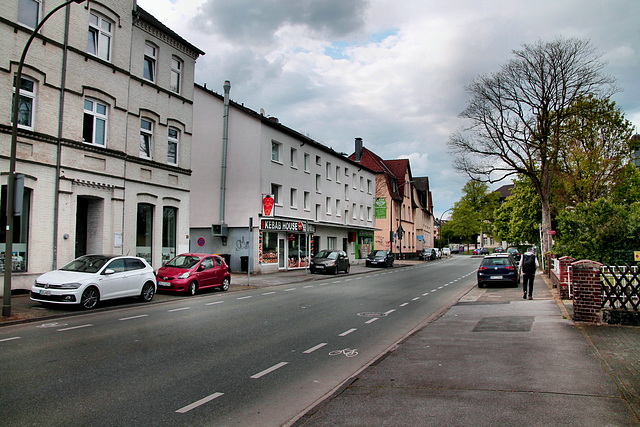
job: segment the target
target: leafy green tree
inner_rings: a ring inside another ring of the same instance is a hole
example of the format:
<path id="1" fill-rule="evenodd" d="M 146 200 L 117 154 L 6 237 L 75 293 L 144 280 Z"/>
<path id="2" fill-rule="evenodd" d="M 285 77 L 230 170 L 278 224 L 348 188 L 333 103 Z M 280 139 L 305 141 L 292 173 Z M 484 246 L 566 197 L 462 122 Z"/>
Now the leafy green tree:
<path id="1" fill-rule="evenodd" d="M 521 50 L 513 51 L 514 58 L 494 73 L 476 78 L 467 88 L 472 98 L 461 116 L 470 120 L 469 127 L 453 134 L 448 142 L 455 159 L 453 166 L 471 178 L 494 182 L 510 178 L 515 175 L 525 176 L 531 181 L 541 201 L 543 233 L 551 229 L 551 203 L 552 187 L 562 147 L 561 131 L 564 124 L 577 112 L 570 107 L 579 99 L 593 93 L 604 98 L 615 91 L 614 80 L 602 73 L 606 63 L 600 60 L 589 41 L 559 38 L 553 41 L 525 44 Z M 541 244 L 545 252 L 550 247 L 548 238 Z"/>
<path id="2" fill-rule="evenodd" d="M 495 220 L 495 234 L 503 240 L 515 244 L 527 243 L 539 244 L 539 226 L 541 219 L 541 207 L 540 200 L 535 189 L 529 180 L 524 177 L 519 177 L 514 183 L 512 193 L 496 211 Z"/>
<path id="3" fill-rule="evenodd" d="M 562 212 L 557 216 L 558 225 L 554 250 L 563 255 L 568 255 L 578 259 L 588 259 L 604 263 L 633 263 L 633 251 L 640 251 L 640 202 L 625 206 L 604 198 L 596 201 L 578 204 L 574 209 L 569 209 Z"/>
<path id="4" fill-rule="evenodd" d="M 463 196 L 454 206 L 452 214 L 452 219 L 447 224 L 447 228 L 453 235 L 458 237 L 464 242 L 471 243 L 475 242 L 475 238 L 481 233 L 491 234 L 493 227 L 494 213 L 499 204 L 499 194 L 494 192 L 489 192 L 487 184 L 479 181 L 469 180 L 462 189 Z"/>
<path id="5" fill-rule="evenodd" d="M 600 99 L 592 96 L 578 98 L 571 106 L 572 116 L 563 123 L 561 132 L 563 141 L 558 159 L 558 172 L 555 179 L 554 192 L 555 203 L 561 206 L 575 206 L 580 203 L 594 201 L 602 197 L 607 197 L 612 193 L 620 194 L 618 186 L 628 187 L 627 179 L 631 178 L 627 166 L 631 159 L 631 140 L 634 129 L 632 123 L 625 118 L 623 112 L 608 98 Z"/>

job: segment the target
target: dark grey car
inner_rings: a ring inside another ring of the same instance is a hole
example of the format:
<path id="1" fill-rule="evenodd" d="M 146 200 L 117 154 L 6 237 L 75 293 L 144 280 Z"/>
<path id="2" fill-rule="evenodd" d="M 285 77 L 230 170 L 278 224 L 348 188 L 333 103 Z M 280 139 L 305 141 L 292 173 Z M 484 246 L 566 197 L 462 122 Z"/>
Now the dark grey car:
<path id="1" fill-rule="evenodd" d="M 339 271 L 349 272 L 350 268 L 350 264 L 348 256 L 344 251 L 332 250 L 320 250 L 313 258 L 310 267 L 310 272 L 315 273 L 324 272 L 334 274 L 338 274 Z"/>

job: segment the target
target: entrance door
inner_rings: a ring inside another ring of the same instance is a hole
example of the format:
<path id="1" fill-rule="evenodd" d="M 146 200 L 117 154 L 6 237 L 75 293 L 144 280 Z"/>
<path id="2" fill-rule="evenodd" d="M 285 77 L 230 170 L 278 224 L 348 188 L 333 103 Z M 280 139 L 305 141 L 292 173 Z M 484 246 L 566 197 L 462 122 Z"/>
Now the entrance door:
<path id="1" fill-rule="evenodd" d="M 89 201 L 85 198 L 77 197 L 76 220 L 75 258 L 82 256 L 87 254 L 87 234 L 88 212 L 88 207 Z"/>
<path id="2" fill-rule="evenodd" d="M 104 202 L 101 198 L 82 196 L 78 196 L 76 204 L 76 229 L 75 252 L 75 257 L 93 253 L 95 254 L 103 252 L 103 230 Z"/>
<path id="3" fill-rule="evenodd" d="M 286 243 L 284 238 L 279 238 L 278 241 L 278 257 L 279 269 L 285 269 L 286 267 L 286 263 L 287 259 L 285 251 L 286 246 L 285 242 Z"/>

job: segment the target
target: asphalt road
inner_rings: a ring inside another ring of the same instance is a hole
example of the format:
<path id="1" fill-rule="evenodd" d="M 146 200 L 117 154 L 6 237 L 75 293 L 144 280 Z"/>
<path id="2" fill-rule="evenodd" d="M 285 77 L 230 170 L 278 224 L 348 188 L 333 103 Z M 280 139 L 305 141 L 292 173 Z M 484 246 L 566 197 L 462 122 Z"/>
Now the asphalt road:
<path id="1" fill-rule="evenodd" d="M 454 257 L 449 259 L 410 267 L 371 271 L 367 274 L 330 276 L 317 281 L 271 287 L 231 294 L 212 294 L 172 301 L 2 328 L 0 332 L 0 416 L 4 425 L 82 425 L 284 425 L 329 394 L 434 315 L 453 302 L 474 283 L 478 260 L 467 257 Z"/>

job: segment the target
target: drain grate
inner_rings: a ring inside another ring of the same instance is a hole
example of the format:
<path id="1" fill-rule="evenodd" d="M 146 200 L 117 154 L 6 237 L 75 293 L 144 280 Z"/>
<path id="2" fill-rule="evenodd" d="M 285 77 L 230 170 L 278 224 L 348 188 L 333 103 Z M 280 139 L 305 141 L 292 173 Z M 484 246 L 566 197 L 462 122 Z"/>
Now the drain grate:
<path id="1" fill-rule="evenodd" d="M 384 317 L 388 315 L 386 313 L 378 312 L 364 312 L 362 313 L 358 313 L 358 316 L 365 317 Z"/>

